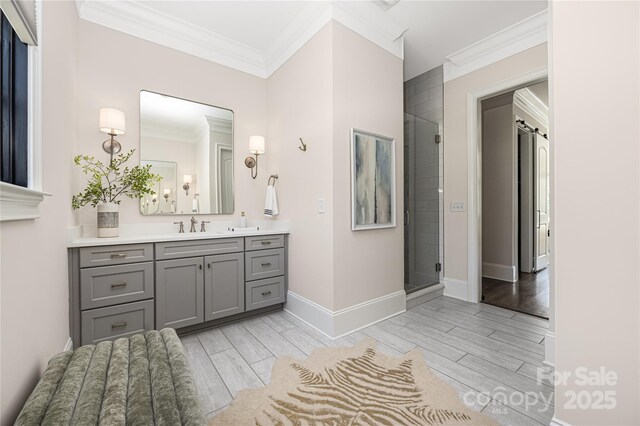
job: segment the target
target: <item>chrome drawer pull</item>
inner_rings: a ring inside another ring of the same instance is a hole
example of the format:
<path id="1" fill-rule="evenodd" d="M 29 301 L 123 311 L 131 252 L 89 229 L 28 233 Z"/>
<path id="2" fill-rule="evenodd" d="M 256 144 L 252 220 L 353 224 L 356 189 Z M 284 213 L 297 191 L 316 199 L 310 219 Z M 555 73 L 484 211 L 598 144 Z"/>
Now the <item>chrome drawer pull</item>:
<path id="1" fill-rule="evenodd" d="M 262 292 L 262 295 L 265 296 L 271 294 L 271 291 L 266 291 Z"/>
<path id="2" fill-rule="evenodd" d="M 122 288 L 126 287 L 127 283 L 125 282 L 123 283 L 111 284 L 111 288 L 114 289 L 118 288 Z"/>
<path id="3" fill-rule="evenodd" d="M 127 322 L 125 321 L 126 322 L 116 323 L 112 324 L 111 327 L 113 329 L 126 327 L 127 326 Z"/>
<path id="4" fill-rule="evenodd" d="M 260 264 L 264 267 L 272 265 L 271 264 L 271 262 L 268 262 Z"/>
<path id="5" fill-rule="evenodd" d="M 262 241 L 261 244 L 264 245 L 270 245 L 271 243 L 271 241 Z"/>
<path id="6" fill-rule="evenodd" d="M 125 253 L 113 253 L 112 255 L 111 253 L 111 258 L 126 258 L 127 256 L 127 254 Z"/>

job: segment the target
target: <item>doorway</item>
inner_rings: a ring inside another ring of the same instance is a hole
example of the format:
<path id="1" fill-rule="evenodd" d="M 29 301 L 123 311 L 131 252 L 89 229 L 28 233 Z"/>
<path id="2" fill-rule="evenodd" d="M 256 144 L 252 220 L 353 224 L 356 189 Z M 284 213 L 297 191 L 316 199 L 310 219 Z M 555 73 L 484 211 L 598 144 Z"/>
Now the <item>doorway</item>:
<path id="1" fill-rule="evenodd" d="M 549 221 L 550 191 L 549 142 L 547 136 L 547 81 L 482 100 L 481 105 L 482 151 L 481 155 L 482 255 L 481 272 L 482 302 L 545 318 L 549 318 L 549 290 L 550 226 Z"/>
<path id="2" fill-rule="evenodd" d="M 425 289 L 440 282 L 441 269 L 442 197 L 441 185 L 442 181 L 442 154 L 439 135 L 439 124 L 405 112 L 404 121 L 404 227 L 405 245 L 404 250 L 405 290 L 407 294 Z"/>

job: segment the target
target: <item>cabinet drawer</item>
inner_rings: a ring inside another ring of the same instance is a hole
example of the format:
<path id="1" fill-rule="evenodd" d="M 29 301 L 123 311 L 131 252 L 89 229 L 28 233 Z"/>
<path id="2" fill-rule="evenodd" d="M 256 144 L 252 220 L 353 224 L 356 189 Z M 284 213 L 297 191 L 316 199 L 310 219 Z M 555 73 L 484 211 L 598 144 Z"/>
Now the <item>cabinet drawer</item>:
<path id="1" fill-rule="evenodd" d="M 154 274 L 152 262 L 135 264 L 110 266 L 82 269 L 80 273 L 80 282 L 81 310 L 89 309 L 153 298 L 154 292 Z"/>
<path id="2" fill-rule="evenodd" d="M 270 235 L 268 236 L 263 236 L 245 237 L 245 246 L 247 251 L 268 249 L 279 248 L 284 247 L 284 235 Z"/>
<path id="3" fill-rule="evenodd" d="M 90 310 L 82 312 L 82 344 L 95 344 L 101 341 L 107 340 L 111 340 L 122 337 L 128 337 L 149 330 L 154 329 L 154 311 L 153 300 L 136 302 L 115 306 Z"/>
<path id="4" fill-rule="evenodd" d="M 249 252 L 245 253 L 245 272 L 246 280 L 249 281 L 284 275 L 285 271 L 284 264 L 284 249 L 273 249 L 271 250 L 264 250 Z"/>
<path id="5" fill-rule="evenodd" d="M 151 261 L 153 260 L 153 244 L 133 244 L 129 245 L 104 246 L 98 247 L 86 247 L 80 249 L 80 268 L 113 265 Z"/>
<path id="6" fill-rule="evenodd" d="M 156 260 L 167 260 L 181 258 L 231 253 L 240 252 L 244 250 L 244 242 L 243 238 L 223 238 L 225 239 L 187 241 L 183 241 L 156 243 L 155 248 Z"/>
<path id="7" fill-rule="evenodd" d="M 254 281 L 246 284 L 246 311 L 248 311 L 285 302 L 285 277 L 277 277 L 262 280 Z"/>

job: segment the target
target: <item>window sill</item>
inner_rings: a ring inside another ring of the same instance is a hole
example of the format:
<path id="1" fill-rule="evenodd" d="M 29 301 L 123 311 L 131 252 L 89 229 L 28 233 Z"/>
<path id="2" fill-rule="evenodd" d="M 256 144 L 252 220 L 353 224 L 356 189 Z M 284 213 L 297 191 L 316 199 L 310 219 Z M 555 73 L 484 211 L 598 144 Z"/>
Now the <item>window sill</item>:
<path id="1" fill-rule="evenodd" d="M 17 220 L 34 219 L 39 217 L 39 204 L 43 201 L 45 196 L 50 196 L 51 194 L 3 182 L 0 182 L 0 222 Z"/>

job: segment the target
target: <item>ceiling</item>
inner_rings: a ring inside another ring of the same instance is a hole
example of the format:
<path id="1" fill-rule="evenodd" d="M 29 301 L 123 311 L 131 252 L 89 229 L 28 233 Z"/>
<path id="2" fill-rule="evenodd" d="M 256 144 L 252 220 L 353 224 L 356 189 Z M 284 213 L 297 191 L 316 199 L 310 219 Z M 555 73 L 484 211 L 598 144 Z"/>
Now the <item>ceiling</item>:
<path id="1" fill-rule="evenodd" d="M 305 1 L 207 1 L 197 0 L 173 1 L 156 1 L 140 1 L 141 4 L 159 11 L 232 40 L 259 51 L 264 51 L 269 48 L 281 32 L 305 7 Z"/>
<path id="2" fill-rule="evenodd" d="M 381 1 L 280 1 L 268 0 L 262 1 L 158 0 L 118 1 L 76 0 L 82 18 L 164 44 L 265 78 L 286 61 L 323 23 L 321 17 L 328 17 L 347 24 L 357 22 L 351 29 L 364 26 L 379 39 L 386 38 L 389 45 L 379 44 L 395 54 L 402 55 L 402 46 L 393 41 L 404 31 L 405 81 L 444 63 L 447 56 L 546 9 L 547 0 L 453 1 L 423 1 L 401 0 L 386 11 L 376 5 Z M 224 44 L 226 62 L 219 60 L 221 56 L 203 51 L 207 49 L 214 51 Z M 129 27 L 123 24 L 126 20 L 109 21 L 116 14 L 129 17 Z M 181 49 L 186 34 L 197 42 Z M 165 41 L 173 36 L 177 41 L 172 44 Z M 143 19 L 149 24 L 145 31 Z"/>
<path id="3" fill-rule="evenodd" d="M 527 18 L 547 8 L 547 1 L 410 1 L 402 0 L 386 12 L 396 21 L 408 29 L 405 35 L 405 80 L 410 79 L 444 63 L 447 56 L 478 41 Z"/>

